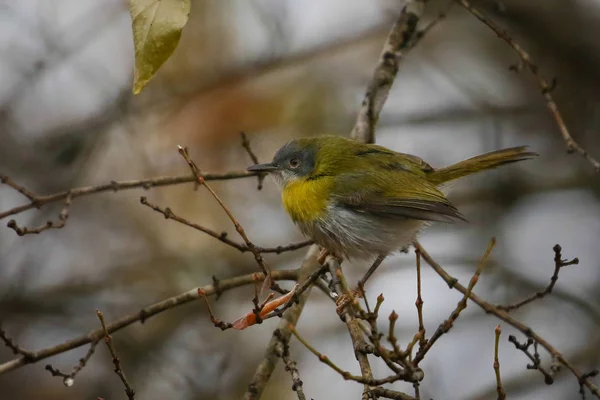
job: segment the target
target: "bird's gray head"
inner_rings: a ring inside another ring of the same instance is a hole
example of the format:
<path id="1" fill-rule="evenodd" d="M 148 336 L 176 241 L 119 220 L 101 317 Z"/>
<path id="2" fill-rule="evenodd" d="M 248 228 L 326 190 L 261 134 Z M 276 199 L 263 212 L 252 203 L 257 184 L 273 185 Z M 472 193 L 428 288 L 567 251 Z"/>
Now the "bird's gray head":
<path id="1" fill-rule="evenodd" d="M 318 147 L 308 139 L 295 139 L 282 146 L 276 153 L 271 163 L 258 164 L 247 168 L 248 171 L 259 172 L 267 172 L 274 177 L 276 181 L 279 185 L 284 186 L 294 180 L 311 175 L 315 168 Z"/>

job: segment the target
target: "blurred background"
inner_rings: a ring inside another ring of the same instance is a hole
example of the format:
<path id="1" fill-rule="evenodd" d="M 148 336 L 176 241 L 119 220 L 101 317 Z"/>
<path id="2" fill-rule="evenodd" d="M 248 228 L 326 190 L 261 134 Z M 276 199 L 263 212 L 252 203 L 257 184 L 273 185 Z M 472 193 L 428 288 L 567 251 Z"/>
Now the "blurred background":
<path id="1" fill-rule="evenodd" d="M 175 148 L 185 144 L 203 171 L 241 170 L 252 163 L 241 146 L 240 131 L 246 131 L 260 160 L 265 162 L 289 138 L 327 133 L 348 135 L 387 33 L 404 2 L 393 0 L 286 0 L 193 0 L 190 18 L 176 52 L 139 96 L 131 96 L 133 47 L 127 0 L 0 0 L 0 171 L 39 195 L 80 186 L 190 172 Z M 581 264 L 563 269 L 553 294 L 514 313 L 544 337 L 583 371 L 598 367 L 600 355 L 600 181 L 590 164 L 577 155 L 569 155 L 531 74 L 509 70 L 519 62 L 508 46 L 459 6 L 452 7 L 447 18 L 434 27 L 406 57 L 380 119 L 376 142 L 396 150 L 414 154 L 439 167 L 499 147 L 528 144 L 542 156 L 456 183 L 450 197 L 471 223 L 433 226 L 420 236 L 422 244 L 449 272 L 466 284 L 492 235 L 499 239 L 491 260 L 475 291 L 493 303 L 513 303 L 546 286 L 554 268 L 552 246 L 560 242 L 565 258 L 579 257 Z M 4 328 L 24 348 L 35 350 L 51 346 L 100 326 L 94 310 L 101 309 L 109 321 L 154 302 L 210 282 L 212 274 L 222 278 L 258 270 L 252 257 L 158 214 L 138 203 L 141 196 L 215 231 L 226 230 L 237 240 L 233 227 L 208 193 L 188 185 L 100 194 L 74 200 L 66 228 L 23 237 L 3 226 L 0 230 L 0 318 Z M 114 342 L 138 399 L 240 399 L 277 322 L 273 320 L 244 331 L 220 331 L 212 326 L 201 303 L 195 301 L 115 333 Z M 600 157 L 600 43 L 600 1 L 474 0 L 491 18 L 507 28 L 533 56 L 547 80 L 559 79 L 553 94 L 575 139 L 595 157 Z M 470 305 L 449 333 L 438 342 L 422 364 L 426 375 L 421 387 L 423 399 L 496 399 L 492 365 L 495 319 Z M 86 346 L 0 376 L 0 397 L 8 399 L 117 399 L 125 395 L 103 344 L 70 388 L 43 369 L 47 362 L 67 373 L 87 351 Z M 281 207 L 278 190 L 269 179 L 259 192 L 255 178 L 213 184 L 256 244 L 274 247 L 303 239 Z M 383 313 L 399 312 L 398 334 L 404 346 L 417 330 L 414 253 L 396 255 L 385 262 L 367 288 L 370 298 L 384 292 Z M 578 399 L 578 382 L 564 370 L 553 386 L 545 386 L 541 373 L 525 369 L 529 360 L 506 340 L 514 331 L 504 324 L 499 357 L 505 389 L 511 399 Z M 342 368 L 358 373 L 347 330 L 324 294 L 314 290 L 297 329 Z M 317 399 L 358 398 L 363 386 L 343 380 L 292 339 L 291 350 L 298 363 L 307 396 Z M 428 334 L 432 334 L 461 298 L 427 267 L 423 267 L 424 318 Z M 233 320 L 251 309 L 251 287 L 226 293 L 213 307 L 222 319 Z M 14 216 L 20 226 L 36 226 L 57 217 L 63 204 L 58 203 Z M 295 399 L 289 375 L 279 367 L 264 399 Z M 306 253 L 301 251 L 266 257 L 273 268 L 295 268 Z M 0 212 L 28 201 L 17 192 L 0 185 Z M 422 27 L 448 7 L 448 1 L 430 0 Z M 355 263 L 344 266 L 351 280 L 357 280 L 367 265 Z M 0 345 L 0 363 L 14 357 L 9 349 Z M 385 365 L 373 361 L 376 374 L 388 375 Z M 398 383 L 390 387 L 413 393 L 409 385 Z M 541 351 L 544 364 L 552 361 Z"/>

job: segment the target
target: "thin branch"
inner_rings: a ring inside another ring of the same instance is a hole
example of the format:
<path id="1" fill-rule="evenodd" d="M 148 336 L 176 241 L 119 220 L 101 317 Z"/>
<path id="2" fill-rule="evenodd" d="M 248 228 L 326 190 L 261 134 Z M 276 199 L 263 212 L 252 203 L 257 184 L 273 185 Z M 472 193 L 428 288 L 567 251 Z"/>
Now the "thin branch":
<path id="1" fill-rule="evenodd" d="M 481 298 L 474 293 L 470 293 L 469 298 L 487 313 L 493 315 L 517 329 L 530 338 L 531 338 L 545 348 L 555 360 L 567 368 L 577 379 L 580 384 L 584 385 L 598 398 L 600 398 L 600 388 L 594 384 L 578 369 L 571 364 L 564 356 L 564 355 L 555 348 L 548 342 L 529 327 L 516 319 L 506 312 L 491 304 Z M 459 283 L 457 279 L 448 274 L 443 267 L 438 264 L 425 250 L 419 243 L 415 241 L 414 245 L 421 253 L 422 257 L 449 286 L 451 288 L 465 294 L 468 290 Z"/>
<path id="2" fill-rule="evenodd" d="M 355 125 L 351 133 L 351 137 L 362 142 L 373 143 L 375 139 L 375 127 L 399 68 L 399 64 L 406 50 L 412 41 L 416 31 L 417 25 L 424 9 L 425 0 L 408 0 L 391 30 L 385 44 L 377 66 L 376 67 L 359 111 Z"/>
<path id="3" fill-rule="evenodd" d="M 255 400 L 260 398 L 274 370 L 279 358 L 277 354 L 277 347 L 282 344 L 288 344 L 292 333 L 291 327 L 295 326 L 298 322 L 305 304 L 308 299 L 312 286 L 311 286 L 299 297 L 299 302 L 287 310 L 283 315 L 274 332 L 266 349 L 263 359 L 257 367 L 253 377 L 243 398 L 245 400 Z M 297 272 L 297 280 L 303 282 L 307 280 L 309 276 L 319 268 L 319 264 L 317 262 L 318 246 L 311 246 L 302 265 Z M 278 271 L 272 271 L 275 277 Z"/>
<path id="4" fill-rule="evenodd" d="M 495 372 L 496 382 L 497 400 L 505 400 L 506 394 L 501 381 L 500 366 L 498 352 L 499 354 L 499 341 L 501 333 L 501 327 L 499 323 L 495 329 L 495 338 L 494 353 L 494 357 L 493 368 Z"/>
<path id="5" fill-rule="evenodd" d="M 259 161 L 252 149 L 249 141 L 245 132 L 241 132 L 242 144 L 242 146 L 246 151 L 250 158 L 254 164 L 259 164 Z M 263 187 L 263 183 L 266 176 L 266 174 L 259 174 L 258 177 L 258 183 L 257 190 L 261 190 Z"/>
<path id="6" fill-rule="evenodd" d="M 305 279 L 295 291 L 292 298 L 282 307 L 274 311 L 270 314 L 263 318 L 268 319 L 276 316 L 281 317 L 285 311 L 291 307 L 295 304 L 299 303 L 300 297 L 303 293 L 311 287 L 328 269 L 328 265 L 322 265 Z"/>
<path id="7" fill-rule="evenodd" d="M 293 335 L 312 353 L 323 363 L 341 375 L 344 380 L 351 380 L 368 386 L 367 392 L 371 392 L 374 386 L 378 386 L 399 381 L 411 381 L 413 375 L 411 372 L 403 370 L 397 374 L 388 376 L 384 378 L 376 379 L 372 377 L 370 378 L 363 376 L 354 375 L 338 366 L 326 355 L 317 350 L 305 339 L 299 334 L 295 327 L 291 326 L 290 328 Z"/>
<path id="8" fill-rule="evenodd" d="M 421 296 L 421 259 L 420 254 L 417 249 L 415 252 L 416 257 L 417 277 L 417 298 L 415 304 L 417 309 L 418 317 L 418 331 L 420 334 L 419 349 L 422 349 L 427 343 L 426 334 L 426 330 L 424 326 L 423 317 L 422 311 L 424 303 Z"/>
<path id="9" fill-rule="evenodd" d="M 433 20 L 422 29 L 418 30 L 413 37 L 412 41 L 411 41 L 409 46 L 412 50 L 423 38 L 426 35 L 435 27 L 446 18 L 454 4 L 454 0 L 449 0 L 445 8 L 440 12 L 438 14 Z"/>
<path id="10" fill-rule="evenodd" d="M 193 228 L 207 234 L 224 243 L 238 250 L 243 253 L 250 251 L 247 245 L 236 242 L 228 238 L 227 232 L 223 232 L 219 233 L 203 226 L 197 224 L 177 215 L 169 208 L 162 208 L 149 202 L 146 197 L 142 196 L 140 199 L 141 204 L 145 205 L 157 212 L 161 213 L 166 219 L 171 219 L 185 225 Z M 309 240 L 283 246 L 279 246 L 268 248 L 257 246 L 254 248 L 260 253 L 273 253 L 280 254 L 284 252 L 297 250 L 311 245 L 313 242 Z"/>
<path id="11" fill-rule="evenodd" d="M 66 224 L 67 220 L 69 216 L 69 212 L 72 201 L 72 197 L 69 193 L 65 199 L 65 203 L 58 217 L 59 222 L 54 222 L 50 220 L 45 223 L 45 224 L 35 228 L 19 227 L 14 219 L 10 220 L 7 224 L 7 226 L 15 231 L 19 236 L 23 236 L 29 234 L 38 234 L 46 230 L 51 229 L 59 229 L 63 228 Z"/>
<path id="12" fill-rule="evenodd" d="M 28 198 L 29 200 L 34 201 L 36 200 L 36 195 L 31 192 L 23 186 L 20 185 L 15 182 L 7 176 L 3 175 L 0 175 L 0 183 L 5 184 L 20 193 L 24 196 Z"/>
<path id="13" fill-rule="evenodd" d="M 370 388 L 370 393 L 376 396 L 396 400 L 418 400 L 418 398 L 413 397 L 402 392 L 397 391 L 380 387 Z"/>
<path id="14" fill-rule="evenodd" d="M 281 293 L 286 293 L 275 282 L 270 280 L 271 269 L 264 260 L 254 245 L 249 239 L 240 223 L 236 219 L 231 212 L 212 188 L 207 183 L 196 164 L 189 155 L 187 148 L 178 145 L 178 150 L 187 163 L 192 172 L 196 178 L 197 182 L 205 187 L 225 212 L 233 224 L 236 230 L 241 237 L 248 248 L 254 255 L 255 260 L 265 275 L 266 278 L 264 282 L 265 286 Z"/>
<path id="15" fill-rule="evenodd" d="M 280 340 L 279 344 L 276 348 L 276 353 L 282 360 L 285 366 L 285 370 L 290 373 L 293 382 L 292 386 L 292 390 L 297 393 L 298 400 L 307 400 L 303 390 L 303 383 L 300 377 L 299 371 L 296 362 L 291 358 L 289 350 L 289 342 L 285 342 L 284 340 Z M 279 334 L 279 330 L 275 332 Z"/>
<path id="16" fill-rule="evenodd" d="M 368 280 L 379 267 L 386 257 L 386 255 L 381 255 L 379 256 L 378 256 L 365 274 L 359 281 L 357 285 L 357 289 L 361 291 L 364 297 L 364 287 L 366 283 Z"/>
<path id="17" fill-rule="evenodd" d="M 551 373 L 541 366 L 541 360 L 537 349 L 538 343 L 531 338 L 528 338 L 526 343 L 521 343 L 517 340 L 515 336 L 509 334 L 509 342 L 514 344 L 515 348 L 523 352 L 532 362 L 532 364 L 527 364 L 527 369 L 531 369 L 538 370 L 544 376 L 544 380 L 547 385 L 550 385 L 554 383 L 554 379 Z M 529 350 L 532 344 L 534 348 L 534 353 L 532 354 Z"/>
<path id="18" fill-rule="evenodd" d="M 440 324 L 432 336 L 422 348 L 420 348 L 413 361 L 416 366 L 424 357 L 429 350 L 441 336 L 449 331 L 452 327 L 462 311 L 467 307 L 467 301 L 470 296 L 473 289 L 476 284 L 488 258 L 496 242 L 495 238 L 492 238 L 474 274 L 470 280 L 467 288 L 462 299 L 458 303 L 456 308 L 452 312 L 450 316 L 447 320 Z"/>
<path id="19" fill-rule="evenodd" d="M 85 356 L 79 360 L 78 364 L 74 367 L 71 373 L 67 374 L 62 372 L 58 369 L 53 367 L 50 363 L 45 366 L 46 370 L 50 372 L 52 376 L 58 376 L 63 378 L 63 384 L 68 387 L 72 386 L 74 383 L 74 379 L 79 372 L 87 365 L 87 363 L 94 353 L 97 345 L 98 341 L 92 341 L 88 350 Z"/>
<path id="20" fill-rule="evenodd" d="M 0 375 L 21 367 L 26 364 L 34 363 L 52 356 L 66 352 L 101 339 L 105 333 L 100 327 L 90 332 L 45 349 L 33 352 L 29 352 L 29 356 L 23 355 L 7 362 L 0 364 Z M 107 325 L 107 332 L 112 333 L 118 331 L 138 321 L 143 322 L 154 315 L 190 302 L 199 298 L 198 287 L 151 305 L 131 314 L 122 317 Z M 221 293 L 242 286 L 255 283 L 256 275 L 261 279 L 265 279 L 262 273 L 252 273 L 218 281 L 218 285 L 207 285 L 200 288 L 207 296 L 216 295 L 217 291 Z M 299 277 L 297 270 L 278 270 L 272 272 L 272 280 L 295 280 Z"/>
<path id="21" fill-rule="evenodd" d="M 14 340 L 9 337 L 6 331 L 2 328 L 2 324 L 0 322 L 0 338 L 6 346 L 12 350 L 13 354 L 17 354 L 21 355 L 25 358 L 30 359 L 33 357 L 33 352 L 26 350 L 18 345 Z"/>
<path id="22" fill-rule="evenodd" d="M 591 371 L 583 374 L 582 377 L 579 382 L 579 387 L 580 385 L 579 391 L 582 400 L 585 400 L 586 397 L 584 384 L 585 382 L 588 378 L 592 378 L 597 376 L 600 374 L 600 370 L 596 369 L 595 369 Z"/>
<path id="23" fill-rule="evenodd" d="M 156 187 L 168 186 L 186 183 L 194 182 L 197 177 L 190 175 L 183 175 L 181 176 L 157 177 L 148 179 L 124 181 L 111 181 L 110 183 L 93 186 L 88 186 L 73 188 L 69 190 L 48 195 L 35 195 L 28 191 L 32 198 L 30 203 L 15 207 L 0 213 L 0 219 L 26 211 L 35 208 L 40 208 L 44 205 L 65 199 L 70 195 L 72 199 L 93 194 L 110 191 L 115 192 L 125 190 L 141 188 L 147 190 Z M 232 171 L 220 174 L 207 173 L 202 175 L 206 181 L 219 180 L 239 179 L 257 176 L 258 174 L 244 171 Z M 6 175 L 0 175 L 0 179 L 1 183 L 12 182 Z M 17 190 L 14 186 L 9 185 Z"/>
<path id="24" fill-rule="evenodd" d="M 346 325 L 352 341 L 355 356 L 359 364 L 361 372 L 362 378 L 365 382 L 373 380 L 373 374 L 367 354 L 363 349 L 366 345 L 359 322 L 349 309 L 352 307 L 337 307 Z M 338 296 L 338 300 L 342 300 L 345 297 L 352 299 L 353 305 L 355 301 L 350 293 L 344 277 L 338 260 L 332 256 L 328 256 L 326 262 L 328 266 L 333 280 L 337 282 L 334 286 L 334 290 Z M 363 394 L 363 399 L 367 399 L 369 395 L 369 384 L 365 383 Z"/>
<path id="25" fill-rule="evenodd" d="M 480 21 L 491 29 L 495 34 L 509 45 L 520 58 L 522 63 L 526 66 L 536 79 L 539 87 L 541 88 L 541 92 L 545 99 L 548 108 L 554 117 L 562 137 L 566 144 L 567 152 L 570 153 L 576 152 L 585 158 L 590 162 L 597 172 L 600 172 L 600 163 L 575 141 L 571 135 L 566 125 L 554 99 L 551 93 L 555 84 L 550 85 L 541 75 L 538 67 L 528 53 L 510 36 L 508 32 L 493 22 L 485 16 L 477 9 L 471 5 L 469 1 L 465 0 L 455 0 L 463 7 Z"/>
<path id="26" fill-rule="evenodd" d="M 119 357 L 117 356 L 116 351 L 112 342 L 112 338 L 107 329 L 105 322 L 104 317 L 101 311 L 97 310 L 96 312 L 102 326 L 104 336 L 104 340 L 109 350 L 112 357 L 113 363 L 115 368 L 114 370 L 122 382 L 125 388 L 125 392 L 129 400 L 134 400 L 135 395 L 135 391 L 131 387 L 123 371 L 121 366 Z"/>
<path id="27" fill-rule="evenodd" d="M 538 299 L 540 299 L 551 293 L 558 279 L 560 269 L 566 266 L 577 264 L 579 263 L 578 257 L 571 260 L 563 260 L 561 253 L 562 249 L 560 245 L 556 244 L 553 248 L 555 255 L 554 259 L 555 265 L 554 272 L 547 287 L 542 291 L 534 293 L 533 295 L 517 303 L 509 305 L 497 305 L 498 308 L 507 312 L 517 309 Z"/>

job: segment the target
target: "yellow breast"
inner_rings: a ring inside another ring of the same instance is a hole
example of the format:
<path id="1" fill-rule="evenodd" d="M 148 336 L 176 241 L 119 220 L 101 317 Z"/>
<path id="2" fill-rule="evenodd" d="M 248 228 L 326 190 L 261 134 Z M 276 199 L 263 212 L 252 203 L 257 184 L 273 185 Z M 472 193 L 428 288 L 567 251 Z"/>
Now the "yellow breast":
<path id="1" fill-rule="evenodd" d="M 282 201 L 286 210 L 294 222 L 307 222 L 322 217 L 326 211 L 328 201 L 332 186 L 332 182 L 330 177 L 320 177 L 322 178 L 312 180 L 308 179 L 299 179 L 286 185 L 282 192 Z"/>

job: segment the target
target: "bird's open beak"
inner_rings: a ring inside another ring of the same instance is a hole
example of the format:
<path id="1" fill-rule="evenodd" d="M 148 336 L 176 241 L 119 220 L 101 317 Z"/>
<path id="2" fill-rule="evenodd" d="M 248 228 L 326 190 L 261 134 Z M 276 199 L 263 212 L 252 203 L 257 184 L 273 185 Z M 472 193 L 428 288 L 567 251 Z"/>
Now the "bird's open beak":
<path id="1" fill-rule="evenodd" d="M 247 171 L 252 172 L 267 172 L 274 171 L 278 169 L 279 169 L 278 166 L 273 163 L 265 163 L 261 164 L 258 164 L 251 166 L 247 168 Z"/>

